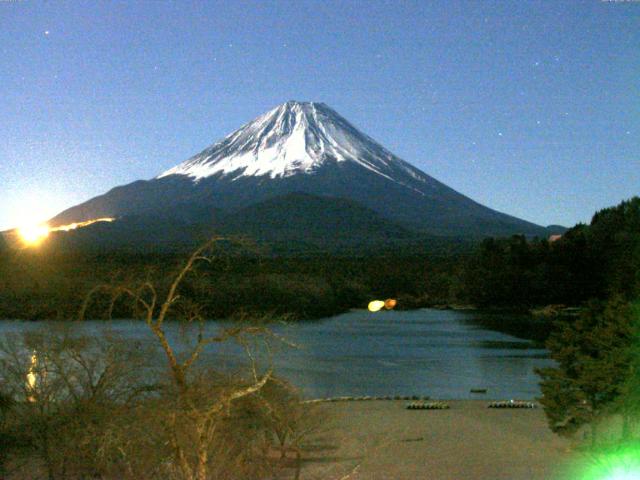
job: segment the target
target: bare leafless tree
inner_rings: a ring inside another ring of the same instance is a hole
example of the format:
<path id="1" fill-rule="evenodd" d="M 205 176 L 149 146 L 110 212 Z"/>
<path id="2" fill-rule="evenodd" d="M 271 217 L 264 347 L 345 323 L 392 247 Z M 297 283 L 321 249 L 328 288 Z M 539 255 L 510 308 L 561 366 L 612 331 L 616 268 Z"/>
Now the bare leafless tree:
<path id="1" fill-rule="evenodd" d="M 252 345 L 258 337 L 268 353 L 270 341 L 277 337 L 259 321 L 251 324 L 245 322 L 221 329 L 214 334 L 207 334 L 204 319 L 196 305 L 181 298 L 179 291 L 186 276 L 193 272 L 197 263 L 216 261 L 212 253 L 221 237 L 214 237 L 195 251 L 174 277 L 165 295 L 161 297 L 154 285 L 149 280 L 134 286 L 116 285 L 101 285 L 92 290 L 83 304 L 79 317 L 83 319 L 93 298 L 100 293 L 110 294 L 109 315 L 117 301 L 126 296 L 132 301 L 134 311 L 138 312 L 156 339 L 165 356 L 170 374 L 170 384 L 168 388 L 174 400 L 163 422 L 166 427 L 172 452 L 172 463 L 184 480 L 207 480 L 212 463 L 211 449 L 223 420 L 229 416 L 232 404 L 261 390 L 273 376 L 273 369 L 270 362 L 260 370 Z M 245 349 L 249 368 L 248 379 L 226 378 L 224 382 L 205 381 L 196 367 L 203 351 L 210 345 L 223 343 L 234 340 Z M 177 346 L 172 343 L 167 332 L 166 324 L 171 315 L 186 323 L 197 326 L 194 341 L 186 351 L 178 351 Z"/>
<path id="2" fill-rule="evenodd" d="M 186 278 L 198 274 L 198 264 L 218 261 L 214 254 L 219 238 L 214 238 L 193 252 L 164 289 L 149 281 L 96 286 L 86 297 L 79 315 L 80 323 L 72 322 L 59 332 L 49 328 L 5 340 L 0 347 L 2 389 L 17 403 L 12 410 L 14 431 L 26 433 L 23 450 L 12 458 L 21 478 L 94 478 L 203 480 L 217 478 L 240 480 L 281 477 L 291 465 L 285 462 L 287 454 L 295 455 L 295 479 L 300 475 L 302 438 L 312 430 L 312 417 L 293 388 L 273 374 L 272 353 L 275 347 L 289 343 L 270 329 L 271 317 L 241 316 L 225 324 L 207 325 L 198 304 L 184 295 Z M 134 316 L 144 322 L 151 334 L 150 349 L 139 347 L 109 331 L 101 338 L 87 336 L 78 328 L 89 312 L 104 307 L 108 318 L 128 303 Z M 241 354 L 242 365 L 229 368 L 219 350 L 231 342 Z M 175 320 L 183 334 L 177 337 Z M 18 466 L 20 457 L 29 461 Z M 271 455 L 279 450 L 281 459 Z"/>
<path id="3" fill-rule="evenodd" d="M 143 366 L 145 362 L 145 353 L 128 349 L 119 337 L 111 335 L 100 337 L 82 336 L 68 328 L 43 327 L 37 331 L 7 335 L 0 343 L 0 381 L 6 394 L 13 404 L 4 429 L 22 448 L 24 458 L 39 459 L 48 479 L 93 475 L 103 469 L 94 453 L 100 448 L 104 432 L 108 430 L 114 418 L 124 415 L 143 396 L 150 391 L 145 384 Z"/>

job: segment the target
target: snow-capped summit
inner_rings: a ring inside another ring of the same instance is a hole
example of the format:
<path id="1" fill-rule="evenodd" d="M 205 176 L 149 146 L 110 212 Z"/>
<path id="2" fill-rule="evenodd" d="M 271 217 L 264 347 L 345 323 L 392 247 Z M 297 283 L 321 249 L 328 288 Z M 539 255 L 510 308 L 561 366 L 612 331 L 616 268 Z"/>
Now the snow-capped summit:
<path id="1" fill-rule="evenodd" d="M 264 222 L 258 222 L 262 230 L 272 228 L 269 218 L 287 218 L 294 211 L 284 206 L 293 204 L 291 198 L 304 199 L 304 205 L 315 204 L 318 211 L 329 207 L 317 198 L 347 200 L 340 205 L 353 205 L 361 213 L 368 209 L 386 221 L 417 231 L 441 235 L 468 236 L 500 235 L 518 233 L 546 236 L 546 231 L 541 227 L 483 206 L 442 183 L 394 155 L 367 135 L 361 132 L 335 111 L 323 103 L 289 101 L 267 112 L 191 158 L 150 180 L 141 180 L 119 187 L 63 212 L 51 220 L 52 226 L 104 217 L 143 217 L 161 212 L 179 218 L 181 222 L 205 224 L 211 221 L 212 212 L 224 217 L 227 226 L 234 225 L 233 217 L 247 215 L 247 208 L 255 206 L 256 210 L 262 212 Z M 270 216 L 264 213 L 263 203 L 267 210 L 285 208 L 278 215 Z M 310 223 L 317 217 L 317 210 L 308 212 Z"/>
<path id="2" fill-rule="evenodd" d="M 161 174 L 157 178 L 173 175 L 185 175 L 197 180 L 219 174 L 232 180 L 245 176 L 287 177 L 301 173 L 312 173 L 327 162 L 351 162 L 393 181 L 394 170 L 390 165 L 406 171 L 416 178 L 420 178 L 419 172 L 398 158 L 372 139 L 359 131 L 340 115 L 324 103 L 289 101 L 260 116 L 188 160 Z"/>

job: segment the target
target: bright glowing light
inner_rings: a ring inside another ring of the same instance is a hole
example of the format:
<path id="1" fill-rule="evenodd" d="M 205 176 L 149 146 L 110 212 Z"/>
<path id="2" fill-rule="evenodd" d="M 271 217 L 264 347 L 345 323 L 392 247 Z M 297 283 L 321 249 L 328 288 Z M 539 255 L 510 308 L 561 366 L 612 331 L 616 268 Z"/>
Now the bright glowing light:
<path id="1" fill-rule="evenodd" d="M 640 478 L 640 471 L 628 471 L 625 469 L 620 468 L 611 473 L 605 480 L 636 480 Z"/>
<path id="2" fill-rule="evenodd" d="M 17 229 L 19 235 L 25 245 L 30 247 L 39 245 L 43 240 L 47 238 L 50 232 L 62 231 L 66 232 L 87 226 L 99 222 L 111 222 L 116 219 L 109 217 L 105 217 L 103 218 L 94 219 L 82 222 L 78 222 L 55 227 L 50 227 L 45 224 L 36 224 L 24 226 Z"/>
<path id="3" fill-rule="evenodd" d="M 635 441 L 628 443 L 623 443 L 610 447 L 600 448 L 590 453 L 591 465 L 586 466 L 583 472 L 578 473 L 574 472 L 569 478 L 578 478 L 581 480 L 636 480 L 640 479 L 640 442 Z"/>
<path id="4" fill-rule="evenodd" d="M 29 371 L 27 375 L 27 385 L 30 390 L 34 389 L 36 385 L 36 376 L 34 372 L 34 369 L 37 365 L 37 357 L 34 353 L 31 358 L 31 365 Z"/>
<path id="5" fill-rule="evenodd" d="M 7 226 L 22 227 L 45 224 L 55 213 L 60 211 L 64 208 L 58 201 L 57 197 L 48 192 L 39 191 L 24 189 L 26 190 L 9 190 L 10 197 L 2 205 Z"/>
<path id="6" fill-rule="evenodd" d="M 380 310 L 385 306 L 385 302 L 380 300 L 373 300 L 375 301 L 371 301 L 368 305 L 368 310 L 372 312 L 376 312 Z"/>
<path id="7" fill-rule="evenodd" d="M 47 225 L 41 224 L 32 225 L 24 226 L 18 229 L 18 233 L 24 243 L 28 246 L 34 246 L 40 244 L 49 234 L 50 230 Z"/>
<path id="8" fill-rule="evenodd" d="M 37 365 L 37 357 L 35 353 L 31 357 L 31 363 L 29 371 L 26 377 L 26 386 L 28 391 L 33 392 L 36 386 L 36 375 L 34 371 Z M 28 402 L 35 402 L 36 400 L 34 395 L 28 395 Z"/>
<path id="9" fill-rule="evenodd" d="M 394 308 L 397 304 L 397 300 L 393 299 L 386 299 L 384 303 L 384 308 L 388 310 L 390 310 Z"/>
<path id="10" fill-rule="evenodd" d="M 85 227 L 94 223 L 101 222 L 113 222 L 116 218 L 108 217 L 104 217 L 102 218 L 94 219 L 82 222 L 78 222 L 60 226 L 52 228 L 51 231 L 68 231 L 83 227 Z"/>

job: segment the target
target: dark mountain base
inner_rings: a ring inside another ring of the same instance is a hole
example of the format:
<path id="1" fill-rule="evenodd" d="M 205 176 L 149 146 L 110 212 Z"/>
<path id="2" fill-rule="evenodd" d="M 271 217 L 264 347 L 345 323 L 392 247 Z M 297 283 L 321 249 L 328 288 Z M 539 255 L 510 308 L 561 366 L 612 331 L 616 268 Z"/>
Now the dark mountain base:
<path id="1" fill-rule="evenodd" d="M 371 299 L 397 298 L 399 308 L 459 304 L 473 304 L 483 308 L 516 308 L 521 310 L 548 304 L 578 305 L 592 298 L 602 299 L 617 295 L 631 301 L 640 295 L 640 198 L 634 198 L 615 207 L 597 212 L 590 225 L 576 225 L 557 241 L 529 240 L 522 236 L 486 240 L 477 244 L 442 239 L 421 251 L 407 243 L 407 250 L 396 247 L 366 252 L 360 251 L 355 255 L 325 252 L 291 255 L 264 254 L 252 248 L 234 249 L 227 242 L 214 262 L 201 264 L 185 283 L 181 295 L 202 307 L 202 313 L 209 318 L 224 318 L 242 312 L 288 314 L 294 319 L 323 317 L 354 308 L 364 308 Z M 98 284 L 133 284 L 150 280 L 162 293 L 188 254 L 184 252 L 151 254 L 111 251 L 107 254 L 50 249 L 0 250 L 0 318 L 73 319 L 87 293 Z M 91 307 L 90 315 L 98 319 L 106 310 L 106 300 Z M 123 303 L 116 305 L 115 316 L 132 317 L 132 311 Z M 276 223 L 283 221 L 277 215 L 271 218 Z M 303 206 L 305 198 L 295 199 Z M 403 231 L 391 230 L 396 235 Z"/>

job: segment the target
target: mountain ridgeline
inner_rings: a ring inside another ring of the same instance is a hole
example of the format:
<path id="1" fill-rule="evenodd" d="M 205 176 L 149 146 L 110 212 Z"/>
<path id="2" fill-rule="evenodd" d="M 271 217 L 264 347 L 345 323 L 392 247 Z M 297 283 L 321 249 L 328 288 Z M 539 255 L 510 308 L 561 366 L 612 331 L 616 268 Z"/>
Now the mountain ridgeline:
<path id="1" fill-rule="evenodd" d="M 392 154 L 325 104 L 291 101 L 274 108 L 193 157 L 150 180 L 141 180 L 119 187 L 62 212 L 49 222 L 54 226 L 104 217 L 116 217 L 116 222 L 88 227 L 70 235 L 57 235 L 58 241 L 72 245 L 99 245 L 101 249 L 137 246 L 178 249 L 194 245 L 214 231 L 245 235 L 267 243 L 288 243 L 294 248 L 333 249 L 413 243 L 432 237 L 478 238 L 516 234 L 544 237 L 562 230 L 542 227 L 488 208 L 457 192 Z"/>

